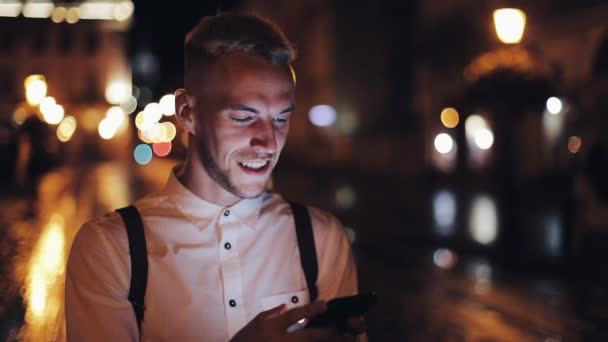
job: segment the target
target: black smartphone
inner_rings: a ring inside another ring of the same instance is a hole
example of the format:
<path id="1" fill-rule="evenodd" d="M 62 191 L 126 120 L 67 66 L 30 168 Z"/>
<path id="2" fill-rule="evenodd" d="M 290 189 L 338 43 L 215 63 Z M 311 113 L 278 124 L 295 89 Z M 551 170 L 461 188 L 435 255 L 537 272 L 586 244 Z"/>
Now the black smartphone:
<path id="1" fill-rule="evenodd" d="M 352 296 L 335 298 L 327 302 L 327 310 L 323 314 L 313 317 L 305 327 L 309 328 L 335 326 L 341 334 L 347 330 L 346 322 L 348 318 L 360 317 L 369 311 L 377 302 L 377 297 L 375 292 L 368 292 Z"/>

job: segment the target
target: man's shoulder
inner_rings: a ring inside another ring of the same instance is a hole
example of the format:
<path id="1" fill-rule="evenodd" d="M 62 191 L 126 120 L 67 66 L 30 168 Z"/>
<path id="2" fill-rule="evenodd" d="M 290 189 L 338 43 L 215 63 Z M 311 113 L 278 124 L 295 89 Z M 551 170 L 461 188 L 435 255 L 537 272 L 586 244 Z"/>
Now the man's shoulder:
<path id="1" fill-rule="evenodd" d="M 305 205 L 310 216 L 312 225 L 315 233 L 324 233 L 344 230 L 342 224 L 336 216 L 328 211 L 311 205 Z M 276 193 L 267 193 L 263 199 L 264 203 L 264 209 L 270 213 L 276 213 L 280 215 L 293 215 L 290 202 L 281 195 Z M 302 205 L 300 202 L 295 202 Z"/>

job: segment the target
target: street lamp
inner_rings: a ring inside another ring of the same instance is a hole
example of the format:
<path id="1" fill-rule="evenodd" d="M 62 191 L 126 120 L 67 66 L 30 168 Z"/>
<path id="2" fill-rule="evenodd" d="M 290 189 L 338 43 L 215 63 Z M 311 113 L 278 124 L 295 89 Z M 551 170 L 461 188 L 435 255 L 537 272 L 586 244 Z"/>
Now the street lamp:
<path id="1" fill-rule="evenodd" d="M 499 39 L 506 44 L 516 44 L 520 42 L 523 36 L 526 23 L 526 15 L 522 10 L 514 8 L 504 8 L 495 10 L 493 15 L 496 32 Z"/>

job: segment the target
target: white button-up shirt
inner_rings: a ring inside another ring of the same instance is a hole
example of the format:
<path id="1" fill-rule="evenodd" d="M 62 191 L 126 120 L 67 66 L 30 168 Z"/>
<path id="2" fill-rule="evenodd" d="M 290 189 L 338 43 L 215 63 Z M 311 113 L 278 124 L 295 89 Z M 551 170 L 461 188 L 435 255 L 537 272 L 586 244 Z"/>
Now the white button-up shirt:
<path id="1" fill-rule="evenodd" d="M 254 199 L 245 199 L 228 208 L 207 202 L 187 190 L 172 173 L 165 187 L 160 193 L 145 197 L 135 203 L 143 219 L 148 253 L 149 267 L 141 341 L 227 341 L 259 313 L 284 303 L 289 308 L 309 303 L 306 281 L 301 265 L 294 222 L 289 204 L 278 194 L 266 193 Z M 132 306 L 128 300 L 131 272 L 128 240 L 124 224 L 116 212 L 86 223 L 77 234 L 69 255 L 66 280 L 66 312 L 68 341 L 138 341 L 139 333 Z M 319 266 L 317 285 L 320 299 L 325 300 L 357 293 L 357 278 L 350 245 L 342 225 L 334 216 L 309 206 Z"/>

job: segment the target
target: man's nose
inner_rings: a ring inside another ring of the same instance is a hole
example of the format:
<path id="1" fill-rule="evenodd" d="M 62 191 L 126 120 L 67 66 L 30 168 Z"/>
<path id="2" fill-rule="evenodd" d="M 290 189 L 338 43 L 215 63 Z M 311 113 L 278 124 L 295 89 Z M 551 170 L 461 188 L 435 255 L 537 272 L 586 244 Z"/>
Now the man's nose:
<path id="1" fill-rule="evenodd" d="M 275 131 L 272 120 L 257 120 L 257 122 L 253 125 L 254 133 L 250 142 L 251 147 L 255 147 L 259 148 L 265 152 L 270 153 L 275 153 L 277 149 L 277 145 L 275 135 Z"/>

